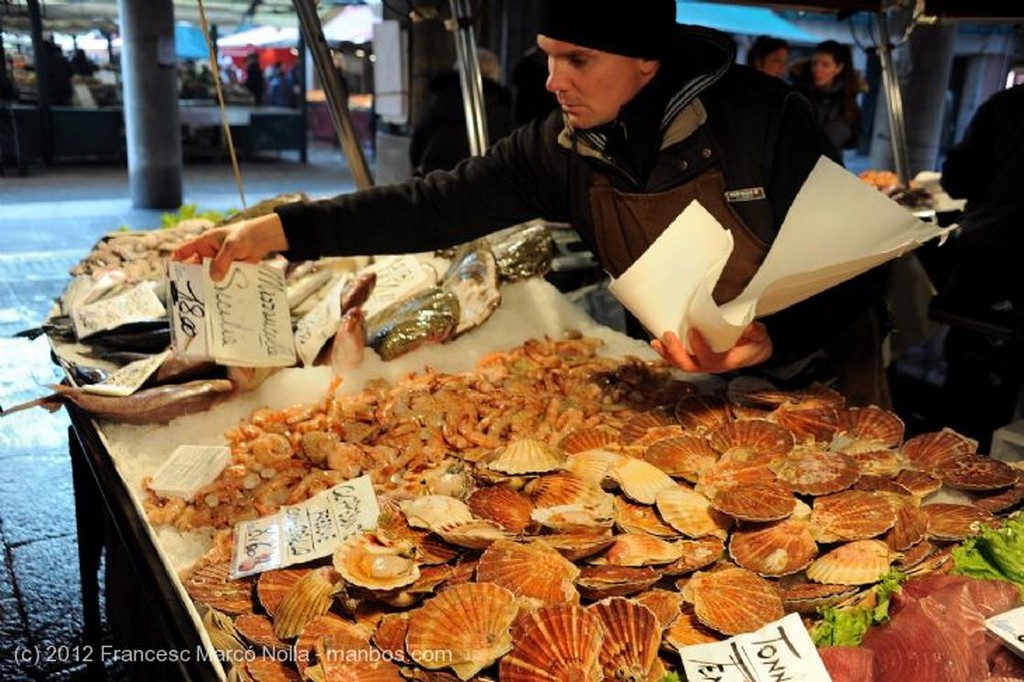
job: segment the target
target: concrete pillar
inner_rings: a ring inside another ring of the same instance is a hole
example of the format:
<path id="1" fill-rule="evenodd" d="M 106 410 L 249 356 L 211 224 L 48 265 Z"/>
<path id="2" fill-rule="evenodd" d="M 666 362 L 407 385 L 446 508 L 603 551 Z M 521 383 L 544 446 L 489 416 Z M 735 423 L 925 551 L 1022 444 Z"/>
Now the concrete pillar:
<path id="1" fill-rule="evenodd" d="M 918 25 L 911 35 L 909 43 L 910 75 L 904 87 L 904 101 L 906 105 L 906 124 L 909 158 L 908 166 L 911 176 L 923 170 L 934 170 L 937 163 L 945 117 L 952 114 L 951 108 L 952 102 L 948 93 L 956 26 L 952 24 L 930 26 Z"/>
<path id="2" fill-rule="evenodd" d="M 130 190 L 133 206 L 137 208 L 178 208 L 182 201 L 182 165 L 181 136 L 179 120 L 177 63 L 174 44 L 174 17 L 172 0 L 118 0 L 123 45 L 122 52 L 122 78 Z"/>

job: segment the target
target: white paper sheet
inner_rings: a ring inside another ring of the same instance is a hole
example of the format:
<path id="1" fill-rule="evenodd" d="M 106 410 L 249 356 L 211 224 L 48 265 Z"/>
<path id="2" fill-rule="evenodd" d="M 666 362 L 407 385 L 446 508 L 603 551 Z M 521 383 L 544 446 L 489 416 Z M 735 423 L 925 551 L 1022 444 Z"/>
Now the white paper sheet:
<path id="1" fill-rule="evenodd" d="M 930 239 L 946 234 L 949 230 L 922 223 L 902 207 L 827 158 L 821 157 L 794 201 L 764 263 L 739 297 L 719 307 L 710 297 L 732 248 L 732 239 L 724 240 L 717 233 L 726 232 L 697 202 L 693 202 L 622 276 L 612 282 L 610 290 L 651 332 L 659 336 L 674 330 L 684 342 L 690 329 L 698 330 L 716 353 L 731 348 L 755 316 L 771 315 L 911 250 Z"/>

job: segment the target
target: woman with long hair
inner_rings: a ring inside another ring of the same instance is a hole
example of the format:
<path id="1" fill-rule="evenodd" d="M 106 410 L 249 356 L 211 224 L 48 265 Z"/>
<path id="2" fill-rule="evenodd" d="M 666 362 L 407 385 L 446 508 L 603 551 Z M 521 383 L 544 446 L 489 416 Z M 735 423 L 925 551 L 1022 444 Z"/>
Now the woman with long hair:
<path id="1" fill-rule="evenodd" d="M 861 86 L 861 78 L 852 65 L 852 55 L 849 47 L 833 40 L 829 40 L 818 44 L 814 49 L 808 69 L 805 64 L 804 71 L 794 75 L 794 84 L 809 99 L 826 134 L 838 151 L 856 147 L 860 134 L 861 114 L 856 98 Z"/>

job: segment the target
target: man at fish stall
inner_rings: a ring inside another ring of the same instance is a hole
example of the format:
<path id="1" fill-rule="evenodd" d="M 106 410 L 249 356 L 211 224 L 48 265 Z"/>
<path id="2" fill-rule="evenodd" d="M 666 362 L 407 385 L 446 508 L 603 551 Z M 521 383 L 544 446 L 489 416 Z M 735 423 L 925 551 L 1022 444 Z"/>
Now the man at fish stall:
<path id="1" fill-rule="evenodd" d="M 324 200 L 280 206 L 273 214 L 209 232 L 177 249 L 174 259 L 213 258 L 212 276 L 222 278 L 232 260 L 257 261 L 275 250 L 296 261 L 331 255 L 410 253 L 448 247 L 536 217 L 573 224 L 609 274 L 618 278 L 695 198 L 734 236 L 735 248 L 713 293 L 719 304 L 735 298 L 756 272 L 800 187 L 821 155 L 839 161 L 805 100 L 780 81 L 734 63 L 735 45 L 729 37 L 710 29 L 675 24 L 675 0 L 642 0 L 631 5 L 593 0 L 551 0 L 542 7 L 537 42 L 549 62 L 548 88 L 557 98 L 561 110 L 520 127 L 481 156 L 465 160 L 453 170 Z M 796 388 L 831 378 L 853 404 L 890 404 L 881 357 L 885 271 L 877 269 L 751 325 L 731 350 L 713 353 L 698 333 L 691 334 L 690 353 L 671 331 L 650 343 L 667 361 L 686 371 L 720 373 L 755 367 Z"/>

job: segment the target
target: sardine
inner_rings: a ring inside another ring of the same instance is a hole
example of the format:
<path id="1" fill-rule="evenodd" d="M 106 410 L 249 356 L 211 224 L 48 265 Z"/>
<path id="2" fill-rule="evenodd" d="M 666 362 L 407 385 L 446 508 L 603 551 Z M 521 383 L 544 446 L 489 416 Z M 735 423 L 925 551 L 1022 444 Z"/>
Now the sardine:
<path id="1" fill-rule="evenodd" d="M 38 406 L 53 410 L 61 404 L 73 403 L 94 417 L 134 424 L 156 424 L 165 423 L 177 417 L 209 409 L 216 401 L 230 394 L 235 387 L 229 380 L 217 379 L 161 386 L 140 391 L 128 396 L 120 397 L 92 394 L 81 389 L 60 385 L 53 385 L 54 394 L 11 408 L 0 413 L 6 415 L 29 407 Z"/>
<path id="2" fill-rule="evenodd" d="M 111 330 L 98 333 L 88 337 L 87 344 L 93 347 L 103 350 L 127 350 L 141 352 L 156 353 L 165 351 L 171 344 L 170 326 L 167 320 L 150 322 L 134 323 Z"/>
<path id="3" fill-rule="evenodd" d="M 457 295 L 459 303 L 460 319 L 454 335 L 461 334 L 483 323 L 501 303 L 501 295 L 498 288 L 497 264 L 493 255 L 487 248 L 476 248 L 462 255 L 449 269 L 442 279 L 441 287 Z"/>
<path id="4" fill-rule="evenodd" d="M 398 302 L 378 313 L 367 323 L 368 345 L 374 348 L 384 360 L 389 360 L 413 350 L 426 343 L 439 343 L 451 337 L 459 322 L 459 304 L 457 295 L 435 286 L 403 301 Z"/>
<path id="5" fill-rule="evenodd" d="M 376 272 L 372 271 L 362 273 L 357 276 L 345 286 L 341 294 L 341 313 L 343 315 L 351 309 L 360 307 L 367 301 L 373 290 L 376 283 Z"/>
<path id="6" fill-rule="evenodd" d="M 340 376 L 356 368 L 362 363 L 365 351 L 366 341 L 366 330 L 365 319 L 361 308 L 353 307 L 346 311 L 342 317 L 339 328 L 334 338 L 331 353 L 331 366 L 334 374 Z"/>

